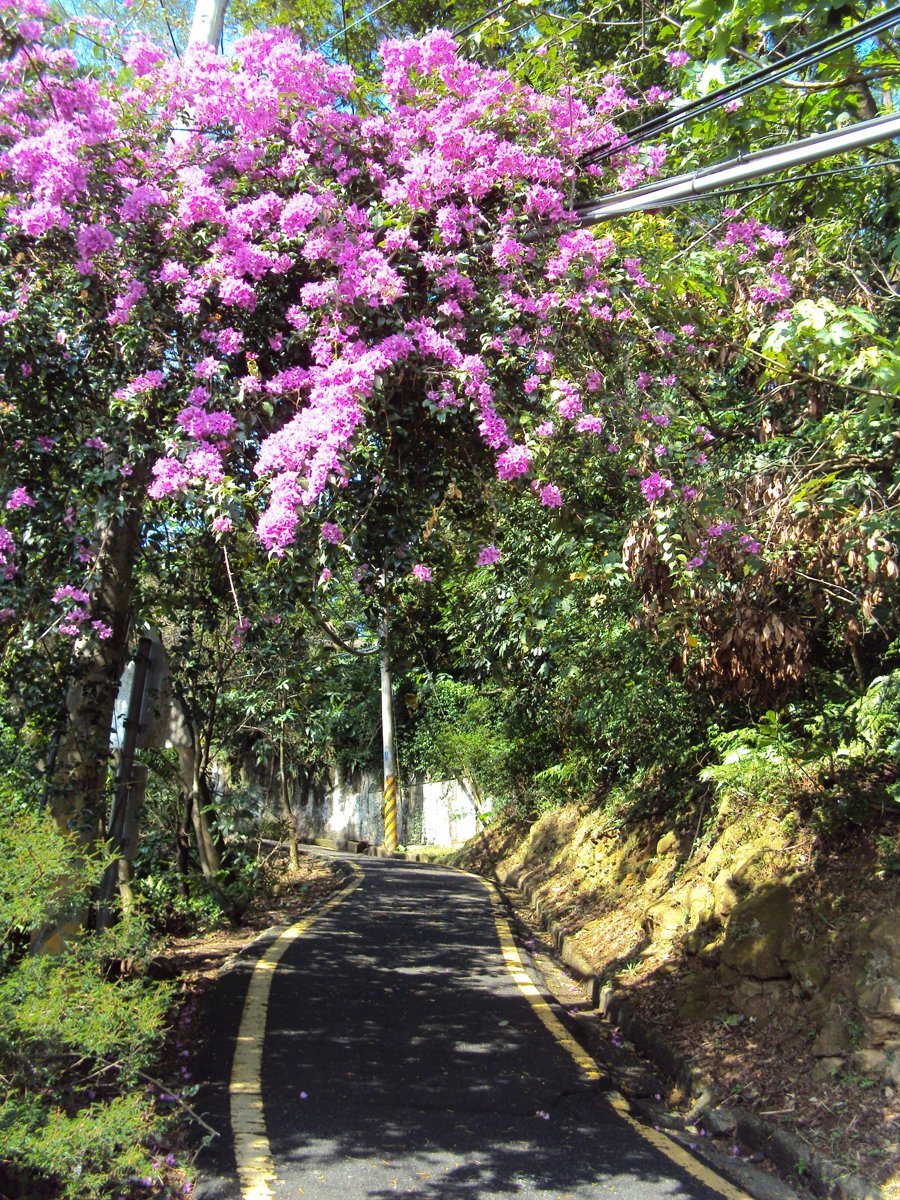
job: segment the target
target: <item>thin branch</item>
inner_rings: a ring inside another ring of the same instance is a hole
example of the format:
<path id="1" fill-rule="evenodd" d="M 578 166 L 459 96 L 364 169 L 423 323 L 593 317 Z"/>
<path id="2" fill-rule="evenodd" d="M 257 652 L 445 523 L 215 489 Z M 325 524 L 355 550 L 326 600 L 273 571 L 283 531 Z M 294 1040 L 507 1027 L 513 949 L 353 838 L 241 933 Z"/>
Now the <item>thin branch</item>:
<path id="1" fill-rule="evenodd" d="M 378 647 L 367 649 L 361 649 L 353 647 L 346 643 L 330 623 L 318 614 L 314 606 L 304 599 L 299 599 L 299 604 L 315 623 L 340 650 L 358 657 L 366 656 L 378 652 Z"/>
<path id="2" fill-rule="evenodd" d="M 141 1078 L 157 1087 L 161 1093 L 171 1097 L 181 1107 L 196 1121 L 214 1137 L 220 1137 L 219 1131 L 214 1128 L 192 1108 L 175 1092 L 156 1079 L 139 1069 L 135 1068 L 136 1074 Z M 109 1063 L 122 1069 L 124 1064 L 118 1063 Z"/>
<path id="3" fill-rule="evenodd" d="M 243 618 L 232 575 L 227 548 L 223 542 L 222 548 L 226 572 L 232 597 L 233 597 L 238 617 L 239 624 L 243 627 Z"/>

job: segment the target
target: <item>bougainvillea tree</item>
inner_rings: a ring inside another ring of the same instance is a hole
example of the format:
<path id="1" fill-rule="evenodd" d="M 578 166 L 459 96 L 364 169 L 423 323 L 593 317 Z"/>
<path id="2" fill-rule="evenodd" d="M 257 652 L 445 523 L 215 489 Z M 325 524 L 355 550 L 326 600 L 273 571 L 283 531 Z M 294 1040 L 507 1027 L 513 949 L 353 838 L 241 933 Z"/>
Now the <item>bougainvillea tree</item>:
<path id="1" fill-rule="evenodd" d="M 654 516 L 671 554 L 667 569 L 689 578 L 726 542 L 732 558 L 754 555 L 753 533 L 734 526 L 707 474 L 716 439 L 692 382 L 718 349 L 694 318 L 777 320 L 791 291 L 780 233 L 755 221 L 731 220 L 693 256 L 679 258 L 656 217 L 598 231 L 578 227 L 571 217 L 578 199 L 645 180 L 662 169 L 665 150 L 633 148 L 585 169 L 584 155 L 622 139 L 615 119 L 636 105 L 614 77 L 602 76 L 581 95 L 566 86 L 548 96 L 461 58 L 449 34 L 383 45 L 380 85 L 359 87 L 351 72 L 307 51 L 284 30 L 248 36 L 227 60 L 202 49 L 177 62 L 144 40 L 125 47 L 120 69 L 85 69 L 37 0 L 15 6 L 4 0 L 0 175 L 5 247 L 0 276 L 4 425 L 3 618 L 12 642 L 52 627 L 97 664 L 89 725 L 105 739 L 104 713 L 125 647 L 129 593 L 144 498 L 199 507 L 225 544 L 236 524 L 253 522 L 262 553 L 277 559 L 325 561 L 355 538 L 361 577 L 401 569 L 424 585 L 432 574 L 423 529 L 447 500 L 475 512 L 488 485 L 528 489 L 547 516 L 571 501 L 554 471 L 577 446 L 598 471 L 632 480 L 633 503 Z M 500 553 L 486 537 L 472 539 L 471 566 Z M 56 531 L 59 562 L 35 552 Z"/>

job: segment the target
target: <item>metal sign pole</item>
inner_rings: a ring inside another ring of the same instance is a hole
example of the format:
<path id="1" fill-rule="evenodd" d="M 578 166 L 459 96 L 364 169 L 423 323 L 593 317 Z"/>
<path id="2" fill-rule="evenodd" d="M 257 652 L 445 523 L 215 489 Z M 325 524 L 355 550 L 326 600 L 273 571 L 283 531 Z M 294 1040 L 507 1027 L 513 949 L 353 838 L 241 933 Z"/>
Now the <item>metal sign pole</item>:
<path id="1" fill-rule="evenodd" d="M 110 813 L 107 834 L 117 858 L 106 868 L 100 885 L 95 928 L 102 930 L 110 924 L 110 904 L 118 876 L 118 861 L 123 855 L 125 826 L 129 794 L 133 784 L 135 752 L 141 728 L 140 718 L 143 705 L 148 671 L 151 661 L 152 640 L 143 636 L 139 641 L 124 727 L 125 734 L 122 744 L 113 800 Z"/>

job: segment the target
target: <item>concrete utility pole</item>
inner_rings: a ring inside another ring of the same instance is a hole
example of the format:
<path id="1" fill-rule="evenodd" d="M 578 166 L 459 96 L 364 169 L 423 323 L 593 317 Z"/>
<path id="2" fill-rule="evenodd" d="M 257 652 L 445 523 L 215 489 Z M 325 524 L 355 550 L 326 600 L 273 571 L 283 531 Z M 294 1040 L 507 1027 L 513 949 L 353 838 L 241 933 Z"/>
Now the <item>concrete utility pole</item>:
<path id="1" fill-rule="evenodd" d="M 223 33 L 224 21 L 228 0 L 196 0 L 188 42 L 188 47 L 205 43 L 215 49 L 220 45 Z"/>
<path id="2" fill-rule="evenodd" d="M 889 114 L 871 120 L 857 123 L 847 128 L 822 132 L 796 142 L 757 152 L 610 196 L 578 208 L 578 224 L 587 225 L 637 212 L 660 208 L 716 190 L 727 191 L 731 186 L 900 136 L 900 115 Z"/>
<path id="3" fill-rule="evenodd" d="M 384 846 L 389 851 L 397 850 L 398 843 L 397 788 L 392 683 L 390 661 L 388 603 L 386 598 L 382 618 L 381 643 L 381 695 L 384 769 Z"/>

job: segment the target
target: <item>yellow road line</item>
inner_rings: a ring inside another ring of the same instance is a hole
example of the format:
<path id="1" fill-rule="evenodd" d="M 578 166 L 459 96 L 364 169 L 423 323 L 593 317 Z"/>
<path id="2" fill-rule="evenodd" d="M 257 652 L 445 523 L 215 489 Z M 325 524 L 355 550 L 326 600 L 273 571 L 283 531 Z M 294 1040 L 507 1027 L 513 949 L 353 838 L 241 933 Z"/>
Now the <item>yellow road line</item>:
<path id="1" fill-rule="evenodd" d="M 504 963 L 518 988 L 526 997 L 538 1017 L 551 1034 L 567 1051 L 578 1066 L 585 1078 L 589 1080 L 600 1080 L 604 1075 L 595 1060 L 577 1041 L 565 1027 L 532 981 L 526 970 L 513 936 L 512 931 L 496 893 L 491 885 L 482 880 L 489 894 Z"/>
<path id="2" fill-rule="evenodd" d="M 538 1017 L 559 1044 L 563 1046 L 579 1068 L 585 1079 L 593 1081 L 603 1078 L 604 1074 L 595 1060 L 568 1031 L 532 981 L 526 970 L 501 903 L 493 886 L 479 876 L 473 876 L 488 890 L 504 963 L 518 988 L 527 999 Z M 748 1194 L 722 1177 L 691 1154 L 663 1132 L 648 1127 L 632 1117 L 627 1100 L 618 1092 L 610 1091 L 603 1094 L 617 1114 L 639 1135 L 691 1176 L 727 1200 L 752 1200 Z"/>
<path id="3" fill-rule="evenodd" d="M 243 1200 L 271 1200 L 273 1193 L 270 1185 L 276 1178 L 265 1122 L 261 1086 L 261 1072 L 268 1003 L 274 971 L 289 946 L 307 931 L 316 920 L 347 898 L 362 883 L 362 869 L 351 863 L 354 877 L 322 905 L 282 932 L 256 962 L 247 990 L 233 1060 L 229 1089 L 231 1122 L 237 1167 Z"/>

